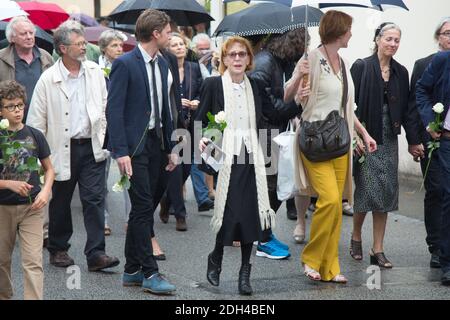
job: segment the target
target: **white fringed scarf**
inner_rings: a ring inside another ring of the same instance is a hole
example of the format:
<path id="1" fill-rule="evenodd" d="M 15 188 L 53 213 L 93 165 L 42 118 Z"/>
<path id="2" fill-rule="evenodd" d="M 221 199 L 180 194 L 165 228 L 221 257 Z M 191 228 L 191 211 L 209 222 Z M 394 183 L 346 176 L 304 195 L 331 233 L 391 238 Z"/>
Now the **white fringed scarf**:
<path id="1" fill-rule="evenodd" d="M 234 104 L 232 80 L 228 70 L 222 76 L 223 91 L 224 95 L 224 108 L 227 126 L 223 134 L 223 138 L 222 149 L 225 154 L 224 164 L 219 172 L 216 193 L 214 215 L 211 221 L 211 225 L 214 232 L 218 233 L 222 225 L 224 211 L 227 199 L 231 172 L 231 167 L 233 160 L 233 153 L 235 140 L 233 132 L 236 130 L 235 117 L 239 112 Z M 247 76 L 244 76 L 245 86 L 245 91 L 250 123 L 250 140 L 256 179 L 257 193 L 259 216 L 262 230 L 275 227 L 275 212 L 271 209 L 269 200 L 264 159 L 263 152 L 257 137 L 257 132 L 254 97 L 251 84 Z"/>

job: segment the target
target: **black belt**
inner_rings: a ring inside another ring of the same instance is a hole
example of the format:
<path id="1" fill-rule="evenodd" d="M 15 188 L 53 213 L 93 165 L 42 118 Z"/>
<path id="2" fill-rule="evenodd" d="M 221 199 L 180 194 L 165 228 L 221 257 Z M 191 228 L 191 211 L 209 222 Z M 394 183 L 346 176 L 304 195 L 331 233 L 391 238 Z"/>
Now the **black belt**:
<path id="1" fill-rule="evenodd" d="M 79 139 L 71 139 L 71 143 L 74 144 L 79 144 L 79 145 L 87 143 L 91 143 L 91 138 L 81 138 Z"/>

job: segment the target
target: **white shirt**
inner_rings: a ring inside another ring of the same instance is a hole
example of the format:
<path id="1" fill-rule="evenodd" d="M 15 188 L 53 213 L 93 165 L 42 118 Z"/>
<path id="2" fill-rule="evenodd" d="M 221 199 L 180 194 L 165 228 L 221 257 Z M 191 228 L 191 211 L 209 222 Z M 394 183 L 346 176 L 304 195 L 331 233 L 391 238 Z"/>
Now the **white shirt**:
<path id="1" fill-rule="evenodd" d="M 64 65 L 61 58 L 59 61 L 59 66 L 63 79 L 68 91 L 70 107 L 70 137 L 76 139 L 87 138 L 91 138 L 91 126 L 89 117 L 86 106 L 86 85 L 85 70 L 82 63 L 77 76 L 72 75 L 68 69 Z"/>
<path id="2" fill-rule="evenodd" d="M 153 102 L 154 100 L 153 83 L 154 79 L 152 77 L 152 67 L 149 61 L 155 61 L 155 72 L 157 92 L 159 109 L 160 119 L 161 119 L 163 101 L 162 97 L 162 85 L 161 74 L 160 70 L 158 66 L 158 59 L 156 54 L 153 58 L 142 48 L 141 44 L 138 44 L 138 48 L 143 56 L 146 68 L 149 81 L 149 85 L 151 101 L 151 113 L 149 125 L 149 129 L 155 129 L 155 107 Z M 162 122 L 160 126 L 162 129 Z"/>
<path id="3" fill-rule="evenodd" d="M 444 129 L 445 129 L 450 131 L 450 109 L 449 109 L 446 116 L 444 123 Z"/>
<path id="4" fill-rule="evenodd" d="M 341 107 L 343 91 L 343 86 L 342 73 L 341 71 L 336 75 L 326 58 L 319 51 L 320 55 L 319 62 L 320 60 L 320 72 L 317 96 L 317 103 L 312 111 L 311 118 L 307 121 L 315 121 L 324 120 L 331 111 L 336 110 L 340 111 L 341 116 L 343 114 Z"/>
<path id="5" fill-rule="evenodd" d="M 233 154 L 239 156 L 242 147 L 242 143 L 244 143 L 247 149 L 248 154 L 252 152 L 250 140 L 250 120 L 247 99 L 246 101 L 245 87 L 245 83 L 244 81 L 239 84 L 233 83 L 233 91 L 234 103 L 240 113 L 236 115 L 235 124 L 234 140 L 235 139 Z"/>

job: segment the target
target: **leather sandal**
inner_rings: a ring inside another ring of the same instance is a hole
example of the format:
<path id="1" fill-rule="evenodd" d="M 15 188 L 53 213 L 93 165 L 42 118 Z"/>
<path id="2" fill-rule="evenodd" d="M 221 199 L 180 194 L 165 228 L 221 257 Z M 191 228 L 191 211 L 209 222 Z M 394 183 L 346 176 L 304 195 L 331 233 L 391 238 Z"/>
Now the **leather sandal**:
<path id="1" fill-rule="evenodd" d="M 377 265 L 377 266 L 389 269 L 394 267 L 393 266 L 392 263 L 388 260 L 384 254 L 384 252 L 374 253 L 373 249 L 371 249 L 369 253 L 370 257 L 370 261 L 371 265 Z"/>
<path id="2" fill-rule="evenodd" d="M 363 259 L 362 242 L 363 241 L 356 241 L 352 239 L 351 238 L 350 251 L 350 255 L 351 255 L 353 259 L 358 260 L 358 261 Z"/>
<path id="3" fill-rule="evenodd" d="M 321 281 L 321 277 L 320 273 L 313 269 L 308 266 L 309 265 L 304 264 L 304 273 L 310 280 L 317 281 Z"/>
<path id="4" fill-rule="evenodd" d="M 346 284 L 348 281 L 348 279 L 344 276 L 341 274 L 340 274 L 336 276 L 330 280 L 330 282 L 342 284 Z"/>

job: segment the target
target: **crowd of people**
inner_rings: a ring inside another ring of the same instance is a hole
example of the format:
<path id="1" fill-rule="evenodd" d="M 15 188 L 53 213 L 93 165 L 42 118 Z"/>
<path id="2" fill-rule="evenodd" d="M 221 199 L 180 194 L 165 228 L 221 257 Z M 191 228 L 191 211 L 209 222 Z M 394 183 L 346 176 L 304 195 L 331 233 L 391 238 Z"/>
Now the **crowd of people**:
<path id="1" fill-rule="evenodd" d="M 242 255 L 237 288 L 241 295 L 252 295 L 250 258 L 255 243 L 257 256 L 276 260 L 290 258 L 289 246 L 277 239 L 272 229 L 275 225 L 276 213 L 283 203 L 277 197 L 279 149 L 271 142 L 275 134 L 285 131 L 289 122 L 296 130 L 292 158 L 297 192 L 286 202 L 288 218 L 297 222 L 292 236 L 297 244 L 306 242 L 305 217 L 310 207 L 313 212 L 309 238 L 301 255 L 302 272 L 312 281 L 348 283 L 339 261 L 339 245 L 343 213 L 353 215 L 353 229 L 349 251 L 354 260 L 363 260 L 362 228 L 367 212 L 373 215 L 373 242 L 369 251 L 370 263 L 383 268 L 394 268 L 384 252 L 384 239 L 389 212 L 398 210 L 398 138 L 404 126 L 411 156 L 421 164 L 425 185 L 424 213 L 431 268 L 442 268 L 442 284 L 450 285 L 450 104 L 450 18 L 443 19 L 436 29 L 434 37 L 439 45 L 439 52 L 416 62 L 410 83 L 407 68 L 394 59 L 401 42 L 402 31 L 395 23 L 385 22 L 374 31 L 374 54 L 350 64 L 338 53 L 350 43 L 353 18 L 342 11 L 330 10 L 321 19 L 319 30 L 321 46 L 303 55 L 309 36 L 303 27 L 282 34 L 248 39 L 231 35 L 216 52 L 207 33 L 199 32 L 191 39 L 163 12 L 149 9 L 142 12 L 136 22 L 136 47 L 128 53 L 123 52 L 124 34 L 114 30 L 103 31 L 98 42 L 100 55 L 89 56 L 83 28 L 77 21 L 67 20 L 54 31 L 54 57 L 35 45 L 35 26 L 27 17 L 15 17 L 9 23 L 5 33 L 10 45 L 0 51 L 0 140 L 0 299 L 12 299 L 11 263 L 16 237 L 20 237 L 25 299 L 43 299 L 43 247 L 47 247 L 52 265 L 65 268 L 75 264 L 68 252 L 73 231 L 70 202 L 78 185 L 87 238 L 84 252 L 89 271 L 98 271 L 118 266 L 120 259 L 106 254 L 106 236 L 114 232 L 109 223 L 108 179 L 111 165 L 117 163 L 121 176 L 126 237 L 124 243 L 125 261 L 122 285 L 137 286 L 154 294 L 174 294 L 177 288 L 160 273 L 157 261 L 167 259 L 154 230 L 154 213 L 159 206 L 159 217 L 164 224 L 174 215 L 178 232 L 188 231 L 188 214 L 185 203 L 185 183 L 190 175 L 198 211 L 214 210 L 211 225 L 216 241 L 205 263 L 207 281 L 219 287 L 225 246 L 239 246 Z M 224 157 L 219 170 L 213 170 L 201 159 L 212 144 L 220 147 Z M 226 126 L 211 136 L 206 133 L 214 117 L 221 113 Z M 427 143 L 440 140 L 439 149 L 428 159 Z M 442 124 L 435 125 L 436 112 L 441 113 Z M 33 164 L 39 159 L 40 170 Z"/>

